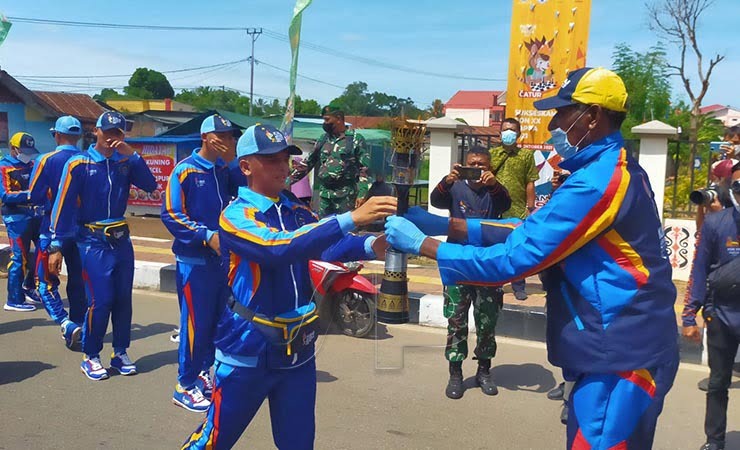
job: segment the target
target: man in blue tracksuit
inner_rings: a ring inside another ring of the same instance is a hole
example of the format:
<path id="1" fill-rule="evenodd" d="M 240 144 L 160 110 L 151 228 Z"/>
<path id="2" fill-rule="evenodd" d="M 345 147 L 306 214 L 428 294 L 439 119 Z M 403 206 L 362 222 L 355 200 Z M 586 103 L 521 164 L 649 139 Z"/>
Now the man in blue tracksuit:
<path id="1" fill-rule="evenodd" d="M 38 290 L 45 307 L 51 319 L 61 326 L 61 332 L 69 349 L 80 342 L 83 321 L 87 304 L 82 277 L 82 271 L 79 252 L 73 238 L 68 238 L 61 241 L 61 252 L 67 267 L 67 277 L 66 290 L 69 303 L 69 314 L 65 311 L 63 302 L 58 290 L 60 282 L 58 276 L 49 273 L 49 248 L 51 241 L 49 230 L 51 208 L 47 206 L 42 222 L 36 261 L 36 272 L 38 279 Z M 56 150 L 43 155 L 37 161 L 32 172 L 29 190 L 31 203 L 40 206 L 47 205 L 57 197 L 59 182 L 64 165 L 72 157 L 81 153 L 76 144 L 84 131 L 79 120 L 71 116 L 63 116 L 58 119 L 52 131 L 57 145 Z"/>
<path id="2" fill-rule="evenodd" d="M 627 94 L 622 80 L 613 72 L 600 68 L 585 68 L 572 71 L 556 96 L 534 102 L 539 109 L 557 109 L 549 125 L 553 145 L 564 160 L 559 166 L 573 173 L 542 208 L 513 230 L 502 245 L 490 233 L 496 229 L 484 221 L 451 221 L 451 234 L 471 245 L 444 243 L 428 238 L 407 219 L 392 216 L 385 227 L 389 243 L 398 249 L 437 259 L 443 283 L 478 282 L 501 284 L 549 269 L 542 281 L 547 293 L 548 326 L 547 333 L 549 362 L 562 368 L 567 381 L 576 381 L 569 399 L 568 449 L 651 449 L 656 425 L 667 392 L 671 387 L 679 364 L 676 319 L 673 307 L 676 296 L 661 226 L 647 174 L 624 148 L 619 128 L 625 117 Z M 415 221 L 427 228 L 426 219 Z"/>
<path id="3" fill-rule="evenodd" d="M 395 198 L 375 196 L 355 211 L 318 220 L 315 214 L 285 189 L 290 170 L 289 164 L 290 154 L 300 154 L 299 148 L 287 144 L 282 133 L 267 124 L 248 128 L 237 144 L 237 152 L 243 172 L 250 177 L 250 186 L 240 188 L 238 198 L 227 207 L 220 217 L 220 237 L 222 253 L 229 265 L 228 280 L 233 295 L 220 318 L 216 338 L 215 386 L 211 406 L 204 422 L 182 446 L 186 449 L 229 449 L 235 444 L 266 398 L 269 399 L 274 442 L 279 449 L 301 450 L 313 448 L 315 420 L 316 373 L 314 351 L 315 332 L 310 325 L 317 319 L 308 270 L 309 259 L 354 260 L 382 256 L 385 240 L 347 235 L 354 227 L 364 225 L 393 213 L 396 207 Z"/>
<path id="4" fill-rule="evenodd" d="M 2 215 L 6 228 L 12 251 L 8 274 L 8 295 L 4 311 L 35 311 L 36 305 L 26 302 L 26 298 L 36 304 L 37 302 L 34 260 L 30 256 L 30 246 L 32 242 L 38 248 L 39 227 L 44 210 L 44 206 L 36 207 L 29 202 L 28 191 L 31 173 L 34 165 L 34 159 L 38 154 L 33 137 L 28 133 L 19 132 L 11 137 L 9 154 L 0 159 L 0 199 L 2 203 Z"/>
<path id="5" fill-rule="evenodd" d="M 95 130 L 97 141 L 86 152 L 70 158 L 63 168 L 56 199 L 51 213 L 50 230 L 52 241 L 48 250 L 50 271 L 54 275 L 58 275 L 61 268 L 63 241 L 75 235 L 82 262 L 82 275 L 87 295 L 87 306 L 82 335 L 82 348 L 85 356 L 80 368 L 88 378 L 95 381 L 108 378 L 107 370 L 102 366 L 99 356 L 110 317 L 113 327 L 113 353 L 111 357 L 111 368 L 124 375 L 136 374 L 136 367 L 125 351 L 130 343 L 132 311 L 132 289 L 134 270 L 134 257 L 128 227 L 124 218 L 131 183 L 150 193 L 156 188 L 156 182 L 144 160 L 124 140 L 124 131 L 129 128 L 125 118 L 119 112 L 105 112 L 98 119 Z"/>
<path id="6" fill-rule="evenodd" d="M 236 128 L 231 122 L 217 114 L 206 118 L 201 125 L 202 146 L 194 150 L 192 154 L 177 164 L 169 179 L 161 212 L 162 221 L 175 238 L 172 248 L 176 258 L 177 271 L 176 280 L 179 304 L 181 308 L 178 380 L 173 396 L 175 404 L 191 411 L 204 412 L 209 408 L 212 391 L 210 369 L 214 362 L 215 349 L 213 341 L 216 325 L 227 298 L 226 270 L 220 256 L 218 225 L 220 214 L 230 201 L 228 162 L 234 159 L 235 137 Z"/>

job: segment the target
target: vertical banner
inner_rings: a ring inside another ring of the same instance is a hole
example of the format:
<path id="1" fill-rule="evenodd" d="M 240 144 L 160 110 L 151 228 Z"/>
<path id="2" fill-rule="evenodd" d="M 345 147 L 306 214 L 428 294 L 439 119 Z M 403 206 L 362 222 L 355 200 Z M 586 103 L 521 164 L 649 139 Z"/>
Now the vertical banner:
<path id="1" fill-rule="evenodd" d="M 157 184 L 155 191 L 148 193 L 142 190 L 132 186 L 129 193 L 129 199 L 128 204 L 132 206 L 143 206 L 160 208 L 162 200 L 167 183 L 176 163 L 176 144 L 151 144 L 131 143 L 130 145 L 139 153 L 146 163 L 153 175 Z"/>
<path id="2" fill-rule="evenodd" d="M 296 0 L 292 20 L 289 29 L 289 37 L 292 57 L 292 61 L 290 71 L 290 83 L 289 87 L 290 91 L 285 114 L 281 128 L 285 136 L 288 143 L 292 143 L 293 118 L 295 113 L 295 95 L 300 37 L 303 11 L 311 4 L 312 0 Z"/>
<path id="3" fill-rule="evenodd" d="M 550 135 L 546 128 L 555 111 L 537 111 L 533 105 L 534 101 L 555 94 L 571 71 L 585 66 L 588 40 L 591 0 L 513 0 L 506 101 L 506 116 L 515 117 L 521 122 L 522 133 L 519 146 L 535 151 L 535 158 L 541 177 L 535 182 L 538 207 L 549 198 L 553 170 L 561 160 L 548 142 Z"/>
<path id="4" fill-rule="evenodd" d="M 0 46 L 4 42 L 10 29 L 12 25 L 2 13 L 0 13 Z"/>

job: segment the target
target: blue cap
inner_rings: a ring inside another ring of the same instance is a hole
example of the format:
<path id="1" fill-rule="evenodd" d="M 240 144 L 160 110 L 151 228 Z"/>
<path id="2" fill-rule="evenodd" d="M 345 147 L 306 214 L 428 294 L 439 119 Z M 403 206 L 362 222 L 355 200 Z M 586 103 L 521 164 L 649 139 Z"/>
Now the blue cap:
<path id="1" fill-rule="evenodd" d="M 204 119 L 201 125 L 200 132 L 202 134 L 213 132 L 217 133 L 233 131 L 237 131 L 239 128 L 232 124 L 232 122 L 218 114 L 214 114 Z"/>
<path id="2" fill-rule="evenodd" d="M 116 111 L 109 111 L 102 114 L 97 120 L 96 127 L 104 131 L 112 129 L 118 129 L 125 132 L 130 131 L 132 127 L 132 123 L 126 120 L 124 116 L 120 113 Z"/>
<path id="3" fill-rule="evenodd" d="M 63 116 L 58 118 L 56 122 L 54 127 L 49 130 L 53 133 L 59 133 L 71 135 L 82 135 L 82 126 L 79 120 L 72 116 Z"/>
<path id="4" fill-rule="evenodd" d="M 296 146 L 288 144 L 283 133 L 278 130 L 273 126 L 268 124 L 257 124 L 246 129 L 238 141 L 236 151 L 238 158 L 250 155 L 269 155 L 278 153 L 284 150 L 289 150 L 289 154 L 294 155 L 302 155 L 301 149 Z"/>

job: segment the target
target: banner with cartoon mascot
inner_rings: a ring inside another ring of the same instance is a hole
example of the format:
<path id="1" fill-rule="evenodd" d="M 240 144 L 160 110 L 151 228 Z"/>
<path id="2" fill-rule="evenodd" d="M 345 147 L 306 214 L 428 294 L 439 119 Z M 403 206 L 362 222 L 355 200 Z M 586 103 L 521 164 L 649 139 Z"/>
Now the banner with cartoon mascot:
<path id="1" fill-rule="evenodd" d="M 506 104 L 506 116 L 515 117 L 521 122 L 520 146 L 535 151 L 535 157 L 540 173 L 540 178 L 536 183 L 538 205 L 547 200 L 551 190 L 550 181 L 560 159 L 547 142 L 551 136 L 546 128 L 555 111 L 537 111 L 533 106 L 533 101 L 556 94 L 570 71 L 586 66 L 591 0 L 513 0 L 513 5 Z"/>

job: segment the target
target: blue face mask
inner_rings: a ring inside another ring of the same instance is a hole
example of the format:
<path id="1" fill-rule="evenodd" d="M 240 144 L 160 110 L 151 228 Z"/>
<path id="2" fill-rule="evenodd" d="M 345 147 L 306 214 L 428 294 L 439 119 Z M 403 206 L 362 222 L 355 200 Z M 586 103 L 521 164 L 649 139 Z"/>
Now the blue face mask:
<path id="1" fill-rule="evenodd" d="M 587 109 L 580 114 L 566 131 L 564 131 L 559 127 L 551 131 L 551 137 L 550 142 L 561 157 L 565 160 L 570 158 L 576 154 L 579 150 L 578 146 L 590 132 L 590 130 L 580 139 L 578 143 L 574 145 L 569 143 L 567 134 L 584 114 L 589 110 Z"/>
<path id="2" fill-rule="evenodd" d="M 512 130 L 504 130 L 501 134 L 501 140 L 504 145 L 509 146 L 515 144 L 518 136 L 517 137 L 517 132 L 516 132 Z"/>

